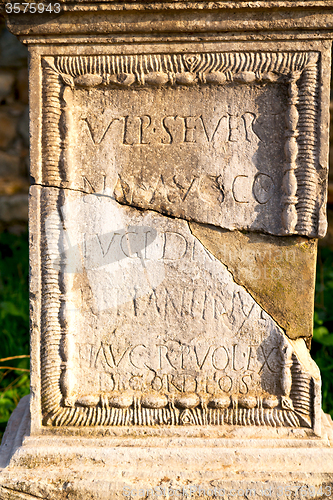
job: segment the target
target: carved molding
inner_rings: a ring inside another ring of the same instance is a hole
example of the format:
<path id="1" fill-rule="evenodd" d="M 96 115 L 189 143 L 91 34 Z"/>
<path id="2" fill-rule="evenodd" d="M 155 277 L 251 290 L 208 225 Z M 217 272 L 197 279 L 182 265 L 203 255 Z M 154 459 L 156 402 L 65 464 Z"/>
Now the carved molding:
<path id="1" fill-rule="evenodd" d="M 152 409 L 148 408 L 122 408 L 98 406 L 95 408 L 67 408 L 51 416 L 44 422 L 48 425 L 61 426 L 95 426 L 99 425 L 110 426 L 135 426 L 176 425 L 230 425 L 253 426 L 284 427 L 311 427 L 311 425 L 301 425 L 300 421 L 295 412 L 279 409 L 272 409 L 256 408 L 250 409 L 233 407 L 224 409 L 200 408 L 182 410 L 175 408 Z"/>
<path id="2" fill-rule="evenodd" d="M 288 85 L 289 99 L 286 123 L 285 163 L 283 181 L 283 208 L 282 224 L 285 234 L 317 236 L 319 223 L 317 196 L 319 182 L 318 171 L 318 115 L 317 102 L 319 90 L 318 79 L 319 53 L 296 52 L 292 53 L 234 53 L 113 56 L 62 56 L 43 59 L 43 185 L 58 185 L 65 171 L 61 166 L 65 161 L 69 168 L 71 160 L 70 146 L 73 129 L 71 110 L 74 89 L 79 87 L 118 86 L 126 88 L 134 86 L 185 85 L 272 84 Z M 62 196 L 61 191 L 42 196 L 41 205 L 42 245 L 42 343 L 41 352 L 42 408 L 45 425 L 66 426 L 113 425 L 256 425 L 298 427 L 311 427 L 313 414 L 313 382 L 310 376 L 304 373 L 296 357 L 287 346 L 281 346 L 281 378 L 282 396 L 269 405 L 263 396 L 249 402 L 239 396 L 212 406 L 212 401 L 198 396 L 196 402 L 185 407 L 171 397 L 153 407 L 144 403 L 143 396 L 128 395 L 129 404 L 123 405 L 116 401 L 116 395 L 100 394 L 84 401 L 77 394 L 72 356 L 74 347 L 71 343 L 69 324 L 61 322 L 63 300 L 70 285 L 54 266 L 49 256 L 58 258 L 61 233 L 56 219 L 53 224 L 51 214 L 56 212 Z M 52 246 L 46 235 L 52 233 Z"/>

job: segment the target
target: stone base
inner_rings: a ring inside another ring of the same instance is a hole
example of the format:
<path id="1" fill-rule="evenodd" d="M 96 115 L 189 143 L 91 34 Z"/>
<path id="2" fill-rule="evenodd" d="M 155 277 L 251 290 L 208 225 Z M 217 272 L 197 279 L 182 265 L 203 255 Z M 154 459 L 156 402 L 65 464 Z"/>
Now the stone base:
<path id="1" fill-rule="evenodd" d="M 208 437 L 202 430 L 202 437 L 195 433 L 177 437 L 142 436 L 112 437 L 77 437 L 47 435 L 29 436 L 30 425 L 29 396 L 20 401 L 8 424 L 0 451 L 0 500 L 19 500 L 41 499 L 54 500 L 110 500 L 114 498 L 158 498 L 171 497 L 239 499 L 274 498 L 333 498 L 333 422 L 326 414 L 322 413 L 323 437 L 310 436 L 302 437 L 293 431 L 279 435 L 279 439 L 269 438 L 264 428 L 255 429 L 257 434 L 242 439 L 233 437 L 218 438 Z M 229 435 L 234 435 L 231 428 Z"/>

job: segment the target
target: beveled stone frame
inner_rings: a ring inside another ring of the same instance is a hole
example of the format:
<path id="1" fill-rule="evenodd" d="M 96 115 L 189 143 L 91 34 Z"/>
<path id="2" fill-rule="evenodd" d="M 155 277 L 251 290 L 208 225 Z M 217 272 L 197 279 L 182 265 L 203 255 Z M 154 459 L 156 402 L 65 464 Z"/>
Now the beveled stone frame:
<path id="1" fill-rule="evenodd" d="M 308 51 L 260 52 L 247 50 L 243 52 L 195 52 L 166 54 L 94 55 L 71 56 L 67 55 L 41 57 L 43 98 L 41 142 L 43 154 L 41 185 L 48 186 L 66 187 L 64 173 L 70 169 L 71 157 L 68 147 L 71 139 L 71 111 L 72 93 L 76 86 L 90 88 L 96 86 L 120 86 L 125 88 L 131 85 L 222 85 L 232 82 L 242 85 L 261 82 L 282 83 L 289 87 L 289 104 L 286 121 L 285 165 L 283 183 L 283 235 L 298 234 L 310 237 L 321 236 L 326 232 L 324 203 L 326 190 L 318 160 L 320 112 L 318 103 L 321 53 L 317 51 Z M 62 406 L 63 398 L 70 399 L 71 375 L 72 370 L 70 334 L 59 321 L 59 312 L 65 295 L 58 282 L 58 272 L 52 265 L 47 257 L 45 228 L 42 227 L 41 240 L 41 387 L 44 424 L 64 426 L 76 424 L 82 426 L 92 423 L 101 425 L 103 419 L 101 407 L 82 409 Z M 43 216 L 36 224 L 42 223 L 46 216 L 59 205 L 61 192 L 46 196 L 41 195 L 39 208 Z M 315 382 L 315 403 L 312 412 L 316 414 L 320 392 Z M 55 226 L 54 230 L 55 252 L 59 235 Z M 118 419 L 111 421 L 116 424 Z"/>

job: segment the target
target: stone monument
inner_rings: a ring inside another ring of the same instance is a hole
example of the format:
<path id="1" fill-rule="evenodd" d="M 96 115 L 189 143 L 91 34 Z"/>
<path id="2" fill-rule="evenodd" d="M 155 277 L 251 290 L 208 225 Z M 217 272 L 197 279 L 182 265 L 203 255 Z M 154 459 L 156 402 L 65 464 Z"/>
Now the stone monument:
<path id="1" fill-rule="evenodd" d="M 320 372 L 309 354 L 312 326 L 317 239 L 325 235 L 328 150 L 330 59 L 333 28 L 333 1 L 150 1 L 63 0 L 59 2 L 4 4 L 8 28 L 29 46 L 31 163 L 30 218 L 31 309 L 31 398 L 23 398 L 8 424 L 0 454 L 0 499 L 92 499 L 176 497 L 267 498 L 331 498 L 333 484 L 333 423 L 321 410 Z"/>

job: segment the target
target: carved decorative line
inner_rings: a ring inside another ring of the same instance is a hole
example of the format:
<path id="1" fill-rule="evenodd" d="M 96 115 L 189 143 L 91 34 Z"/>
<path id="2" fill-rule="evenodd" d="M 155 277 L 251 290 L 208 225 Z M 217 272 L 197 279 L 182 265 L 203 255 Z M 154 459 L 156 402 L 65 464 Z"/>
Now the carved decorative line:
<path id="1" fill-rule="evenodd" d="M 297 221 L 297 212 L 295 206 L 298 200 L 296 196 L 297 188 L 297 179 L 295 174 L 295 170 L 297 166 L 296 162 L 298 154 L 298 149 L 297 140 L 298 133 L 297 129 L 299 116 L 297 108 L 298 100 L 298 89 L 297 82 L 300 76 L 300 72 L 294 72 L 291 76 L 288 90 L 289 96 L 289 104 L 286 117 L 286 123 L 287 125 L 285 150 L 286 162 L 284 168 L 284 173 L 282 185 L 283 192 L 284 194 L 282 198 L 283 207 L 282 214 L 282 224 L 285 234 L 294 234 Z"/>
<path id="2" fill-rule="evenodd" d="M 61 153 L 61 140 L 59 127 L 61 115 L 60 96 L 61 86 L 59 73 L 44 62 L 43 83 L 43 130 L 42 137 L 43 157 L 44 161 L 43 168 L 43 180 L 51 184 L 59 181 L 59 164 Z"/>
<path id="3" fill-rule="evenodd" d="M 148 426 L 165 425 L 169 426 L 180 425 L 228 425 L 282 427 L 300 427 L 300 422 L 298 416 L 292 410 L 255 408 L 250 409 L 242 408 L 212 409 L 207 410 L 200 408 L 181 410 L 173 408 L 154 409 L 144 408 L 131 408 L 99 407 L 97 408 L 62 408 L 62 411 L 48 416 L 44 423 L 48 425 L 59 426 L 71 426 L 75 427 L 84 426 Z"/>
<path id="4" fill-rule="evenodd" d="M 290 394 L 292 386 L 292 371 L 291 371 L 293 364 L 293 351 L 289 343 L 283 338 L 280 349 L 281 361 L 281 383 L 280 381 L 282 391 L 281 402 L 282 408 L 286 410 L 294 410 L 292 399 L 290 398 Z"/>
<path id="5" fill-rule="evenodd" d="M 312 408 L 313 393 L 312 386 L 312 380 L 311 376 L 305 373 L 302 368 L 289 343 L 284 338 L 281 345 L 281 390 L 282 388 L 281 404 L 282 408 L 296 413 L 298 420 L 301 420 L 302 427 L 303 426 L 312 428 L 312 417 L 313 413 Z M 290 415 L 287 417 L 293 419 L 294 417 Z"/>
<path id="6" fill-rule="evenodd" d="M 75 382 L 71 358 L 72 351 L 71 337 L 67 335 L 68 325 L 61 325 L 60 320 L 61 297 L 66 295 L 66 291 L 71 288 L 72 273 L 58 274 L 58 265 L 64 266 L 64 262 L 59 262 L 59 255 L 64 253 L 60 250 L 66 246 L 64 239 L 65 232 L 59 226 L 58 206 L 61 201 L 61 193 L 51 191 L 43 194 L 42 207 L 43 213 L 41 223 L 43 228 L 42 257 L 42 279 L 43 287 L 42 318 L 43 323 L 42 330 L 43 337 L 42 346 L 42 400 L 43 408 L 46 413 L 60 407 L 62 396 L 67 404 L 71 404 L 72 394 L 74 390 Z M 48 59 L 44 61 L 43 110 L 43 184 L 57 184 L 65 171 L 71 172 L 71 147 L 72 117 L 71 113 L 72 105 L 72 91 L 70 87 L 63 88 L 60 82 L 60 76 Z M 60 169 L 60 161 L 66 163 L 67 169 Z"/>
<path id="7" fill-rule="evenodd" d="M 57 214 L 60 193 L 56 190 L 51 190 L 47 193 L 42 190 L 41 199 L 41 268 L 42 277 L 41 346 L 42 407 L 44 413 L 59 411 L 62 395 L 59 385 L 59 381 L 61 370 L 59 354 L 59 347 L 62 336 L 62 331 L 59 319 L 61 304 L 61 291 L 59 285 L 59 274 L 53 263 L 58 261 L 61 252 L 59 247 L 60 235 L 59 220 Z M 43 127 L 42 136 L 43 158 L 43 183 L 58 183 L 60 175 L 59 165 L 61 160 L 62 144 L 60 130 L 61 115 L 62 113 L 60 100 L 61 88 L 59 73 L 43 60 L 44 71 L 43 76 Z"/>
<path id="8" fill-rule="evenodd" d="M 286 75 L 290 73 L 303 70 L 307 63 L 308 54 L 303 52 L 279 53 L 248 52 L 246 53 L 214 53 L 192 54 L 161 54 L 120 56 L 116 55 L 102 56 L 57 56 L 54 61 L 55 67 L 67 80 L 66 84 L 89 86 L 112 83 L 127 86 L 135 83 L 139 84 L 158 85 L 169 83 L 176 83 L 188 85 L 195 83 L 223 83 L 227 81 L 238 81 L 249 82 L 263 79 L 269 81 L 275 81 L 279 75 Z"/>
<path id="9" fill-rule="evenodd" d="M 300 82 L 299 91 L 300 114 L 299 123 L 299 136 L 298 140 L 299 146 L 299 167 L 296 173 L 298 181 L 298 203 L 296 207 L 298 214 L 298 223 L 296 227 L 297 231 L 301 234 L 307 234 L 310 236 L 318 236 L 319 223 L 318 217 L 317 200 L 317 190 L 319 182 L 317 170 L 318 168 L 318 161 L 317 128 L 318 107 L 317 102 L 319 98 L 318 81 L 318 54 L 310 54 L 308 63 L 304 69 Z M 320 234 L 319 236 L 324 236 L 324 234 Z"/>
<path id="10" fill-rule="evenodd" d="M 70 111 L 73 94 L 71 88 L 60 86 L 59 70 L 64 84 L 71 86 L 75 83 L 79 84 L 98 85 L 102 83 L 128 85 L 134 82 L 155 84 L 159 82 L 163 68 L 168 68 L 171 83 L 193 84 L 197 81 L 220 84 L 228 81 L 251 82 L 256 80 L 265 81 L 275 81 L 281 74 L 287 76 L 302 71 L 297 102 L 295 76 L 292 76 L 291 107 L 288 114 L 290 138 L 295 138 L 295 115 L 299 113 L 298 126 L 299 134 L 296 146 L 298 150 L 297 169 L 293 156 L 294 141 L 286 149 L 290 175 L 285 172 L 286 184 L 285 196 L 290 191 L 297 177 L 297 200 L 296 208 L 298 216 L 296 232 L 309 235 L 309 230 L 315 233 L 317 226 L 316 201 L 315 193 L 318 185 L 317 174 L 316 138 L 317 114 L 316 102 L 318 83 L 318 54 L 295 53 L 291 54 L 249 53 L 245 54 L 227 54 L 128 56 L 65 57 L 57 58 L 54 67 L 52 57 L 44 61 L 43 98 L 43 181 L 51 183 L 61 178 L 60 161 L 70 162 L 69 146 L 70 142 L 71 118 Z M 66 284 L 62 283 L 63 291 L 60 290 L 59 273 L 52 265 L 52 261 L 58 258 L 60 239 L 59 220 L 51 214 L 57 214 L 58 193 L 42 194 L 42 242 L 41 247 L 42 259 L 42 402 L 44 415 L 53 425 L 154 425 L 157 413 L 163 416 L 160 424 L 179 425 L 180 413 L 175 409 L 169 409 L 171 424 L 165 411 L 143 409 L 138 405 L 124 415 L 111 408 L 64 408 L 60 406 L 63 395 L 67 404 L 73 404 L 75 382 L 71 374 L 71 350 L 66 335 L 59 322 L 62 291 L 66 292 Z M 256 421 L 256 425 L 271 425 L 260 423 L 266 419 L 282 425 L 298 425 L 294 411 L 257 409 L 250 410 L 242 409 L 201 411 L 197 409 L 192 416 L 196 420 L 211 423 L 209 415 L 218 415 L 219 421 L 244 422 Z M 121 424 L 106 424 L 116 416 Z M 61 113 L 63 121 L 63 141 L 60 133 Z M 59 385 L 62 361 L 63 372 L 61 377 L 62 395 Z M 290 395 L 292 401 L 294 392 L 292 388 Z M 154 75 L 148 74 L 152 67 Z M 287 200 L 286 205 L 295 205 Z M 74 81 L 82 76 L 86 79 Z M 103 73 L 110 69 L 109 75 Z M 195 410 L 189 410 L 190 416 Z M 61 108 L 61 97 L 64 103 Z"/>
<path id="11" fill-rule="evenodd" d="M 68 324 L 62 328 L 62 336 L 60 346 L 60 352 L 62 360 L 61 367 L 62 372 L 60 376 L 60 382 L 61 392 L 63 396 L 64 404 L 70 407 L 74 406 L 74 404 L 76 397 L 76 388 L 75 367 L 73 363 L 74 346 L 73 343 L 73 336 L 68 334 Z M 65 287 L 64 294 L 66 294 L 66 290 L 70 289 L 70 284 L 66 282 Z M 67 276 L 72 276 L 68 273 L 66 273 Z"/>
<path id="12" fill-rule="evenodd" d="M 290 396 L 293 402 L 294 409 L 298 416 L 300 420 L 306 423 L 310 428 L 313 416 L 313 407 L 312 403 L 314 394 L 313 381 L 311 376 L 303 372 L 301 366 L 297 359 L 294 355 L 294 361 L 292 369 L 292 379 L 293 381 Z"/>
<path id="13" fill-rule="evenodd" d="M 66 86 L 63 90 L 62 95 L 62 100 L 63 104 L 62 109 L 62 121 L 63 139 L 62 144 L 63 154 L 64 172 L 72 173 L 73 164 L 73 153 L 72 148 L 74 137 L 74 122 L 72 113 L 73 105 L 74 98 L 73 91 L 70 87 Z"/>
<path id="14" fill-rule="evenodd" d="M 58 284 L 58 272 L 54 267 L 53 262 L 57 260 L 59 255 L 59 222 L 57 216 L 58 190 L 51 190 L 47 193 L 43 190 L 41 196 L 41 262 L 42 286 L 41 338 L 41 385 L 42 405 L 44 413 L 53 412 L 59 407 L 62 397 L 59 385 L 60 367 L 60 361 L 58 352 L 62 334 L 59 322 L 60 300 L 61 293 Z"/>

